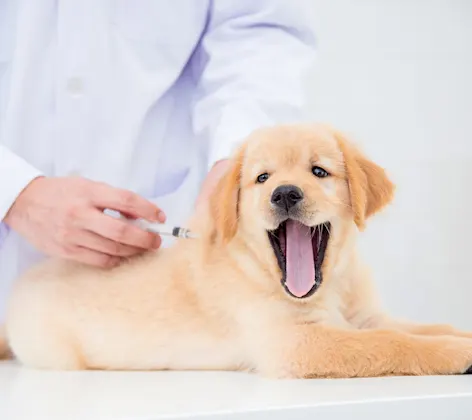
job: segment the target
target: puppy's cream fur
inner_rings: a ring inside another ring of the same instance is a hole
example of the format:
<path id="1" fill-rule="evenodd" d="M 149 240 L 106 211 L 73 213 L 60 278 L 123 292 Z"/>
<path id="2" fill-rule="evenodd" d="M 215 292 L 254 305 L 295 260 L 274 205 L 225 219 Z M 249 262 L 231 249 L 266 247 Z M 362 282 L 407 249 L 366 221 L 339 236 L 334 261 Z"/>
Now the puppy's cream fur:
<path id="1" fill-rule="evenodd" d="M 340 377 L 463 373 L 472 363 L 472 334 L 458 331 L 448 326 L 422 326 L 393 320 L 381 311 L 367 268 L 356 254 L 356 237 L 368 219 L 391 201 L 394 188 L 383 169 L 368 159 L 335 129 L 321 125 L 273 127 L 257 131 L 247 139 L 231 160 L 231 168 L 221 180 L 206 209 L 192 219 L 189 227 L 202 237 L 198 240 L 181 240 L 173 247 L 134 258 L 114 269 L 102 270 L 64 261 L 51 260 L 34 267 L 15 283 L 7 313 L 6 335 L 9 346 L 20 362 L 31 367 L 53 369 L 194 369 L 249 370 L 269 377 Z M 280 283 L 281 274 L 266 232 L 277 227 L 270 205 L 270 194 L 279 184 L 296 184 L 305 194 L 304 222 L 315 225 L 329 221 L 331 232 L 323 268 L 323 283 L 313 295 L 305 299 L 290 297 Z M 324 180 L 314 177 L 310 167 L 321 164 L 332 175 Z M 262 171 L 270 173 L 270 179 L 262 185 L 254 181 Z"/>

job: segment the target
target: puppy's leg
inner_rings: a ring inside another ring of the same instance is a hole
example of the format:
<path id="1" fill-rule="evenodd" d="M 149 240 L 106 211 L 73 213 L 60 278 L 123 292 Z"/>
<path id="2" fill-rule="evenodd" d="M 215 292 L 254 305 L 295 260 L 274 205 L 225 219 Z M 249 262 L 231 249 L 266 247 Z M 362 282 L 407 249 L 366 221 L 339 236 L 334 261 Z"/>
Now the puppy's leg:
<path id="1" fill-rule="evenodd" d="M 429 324 L 420 324 L 401 320 L 397 320 L 387 315 L 382 308 L 374 286 L 369 276 L 359 275 L 353 288 L 347 300 L 348 304 L 345 316 L 349 323 L 356 328 L 365 329 L 392 329 L 406 332 L 406 333 L 429 336 L 450 335 L 460 337 L 472 338 L 472 333 L 458 330 L 449 325 Z"/>
<path id="2" fill-rule="evenodd" d="M 14 348 L 14 355 L 22 365 L 32 368 L 48 370 L 83 370 L 87 368 L 81 360 L 77 352 L 72 348 L 49 338 L 46 346 L 42 345 L 38 346 L 35 350 L 34 348 L 26 349 L 21 345 Z"/>
<path id="3" fill-rule="evenodd" d="M 448 335 L 460 337 L 472 338 L 472 332 L 462 331 L 457 329 L 450 325 L 444 324 L 421 324 L 405 321 L 393 319 L 384 315 L 382 316 L 375 316 L 370 319 L 369 326 L 372 328 L 386 328 L 400 330 L 411 334 L 435 336 L 442 335 Z"/>
<path id="4" fill-rule="evenodd" d="M 390 375 L 417 375 L 462 374 L 472 365 L 472 339 L 447 336 L 430 337 L 413 335 L 394 330 L 342 330 L 316 325 L 303 325 L 286 329 L 277 338 L 274 334 L 264 342 L 257 342 L 256 359 L 256 368 L 261 374 L 274 377 L 304 378 L 313 377 L 370 377 Z"/>
<path id="5" fill-rule="evenodd" d="M 39 369 L 66 370 L 84 370 L 86 367 L 78 347 L 64 329 L 59 328 L 52 323 L 48 325 L 41 322 L 36 318 L 37 323 L 30 317 L 24 315 L 20 320 L 15 318 L 13 323 L 7 324 L 7 335 L 9 344 L 14 357 L 22 364 L 29 367 Z"/>

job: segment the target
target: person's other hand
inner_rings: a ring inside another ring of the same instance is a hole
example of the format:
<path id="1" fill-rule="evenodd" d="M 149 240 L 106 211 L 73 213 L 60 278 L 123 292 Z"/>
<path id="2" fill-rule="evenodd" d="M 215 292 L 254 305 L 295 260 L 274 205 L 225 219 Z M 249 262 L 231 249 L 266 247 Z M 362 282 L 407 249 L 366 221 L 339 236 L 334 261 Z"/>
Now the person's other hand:
<path id="1" fill-rule="evenodd" d="M 125 258 L 160 246 L 162 240 L 159 236 L 142 230 L 126 222 L 102 213 L 106 208 L 118 211 L 130 218 L 144 218 L 151 221 L 165 222 L 165 215 L 152 203 L 129 191 L 114 188 L 108 185 L 77 177 L 60 177 L 54 178 L 40 177 L 32 181 L 19 195 L 4 219 L 6 224 L 25 238 L 39 250 L 47 255 L 69 259 L 95 266 L 110 267 L 115 265 Z"/>
<path id="2" fill-rule="evenodd" d="M 199 194 L 197 198 L 196 205 L 197 211 L 201 211 L 204 205 L 208 203 L 209 198 L 213 192 L 220 179 L 226 172 L 230 164 L 228 159 L 217 161 L 213 166 L 206 177 L 203 183 Z"/>

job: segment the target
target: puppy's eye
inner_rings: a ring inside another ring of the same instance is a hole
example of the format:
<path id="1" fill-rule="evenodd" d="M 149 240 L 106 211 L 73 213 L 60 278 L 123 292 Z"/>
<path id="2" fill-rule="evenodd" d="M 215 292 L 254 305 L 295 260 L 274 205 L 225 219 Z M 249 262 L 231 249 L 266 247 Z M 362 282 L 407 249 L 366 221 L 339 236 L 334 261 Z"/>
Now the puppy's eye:
<path id="1" fill-rule="evenodd" d="M 263 183 L 267 181 L 269 177 L 269 174 L 267 173 L 262 173 L 264 174 L 260 174 L 257 178 L 256 182 L 259 183 Z"/>
<path id="2" fill-rule="evenodd" d="M 316 166 L 315 165 L 312 169 L 313 174 L 317 177 L 322 178 L 326 177 L 330 175 L 327 171 L 320 167 Z"/>

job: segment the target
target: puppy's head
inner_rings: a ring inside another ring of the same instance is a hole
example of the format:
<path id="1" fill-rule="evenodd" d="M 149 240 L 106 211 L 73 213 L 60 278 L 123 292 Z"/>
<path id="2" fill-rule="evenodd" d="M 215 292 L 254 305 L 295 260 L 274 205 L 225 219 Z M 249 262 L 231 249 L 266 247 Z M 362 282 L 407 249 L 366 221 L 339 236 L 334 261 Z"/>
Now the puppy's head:
<path id="1" fill-rule="evenodd" d="M 321 283 L 327 254 L 333 252 L 337 232 L 341 232 L 343 227 L 356 225 L 362 230 L 367 219 L 386 205 L 393 197 L 394 186 L 387 177 L 384 170 L 361 154 L 342 134 L 331 128 L 319 125 L 309 126 L 288 126 L 269 128 L 256 131 L 243 144 L 231 160 L 229 169 L 220 181 L 210 203 L 213 222 L 212 239 L 217 246 L 223 247 L 235 238 L 248 242 L 261 256 L 270 254 L 280 273 L 282 285 L 290 296 L 300 299 L 310 297 Z"/>

